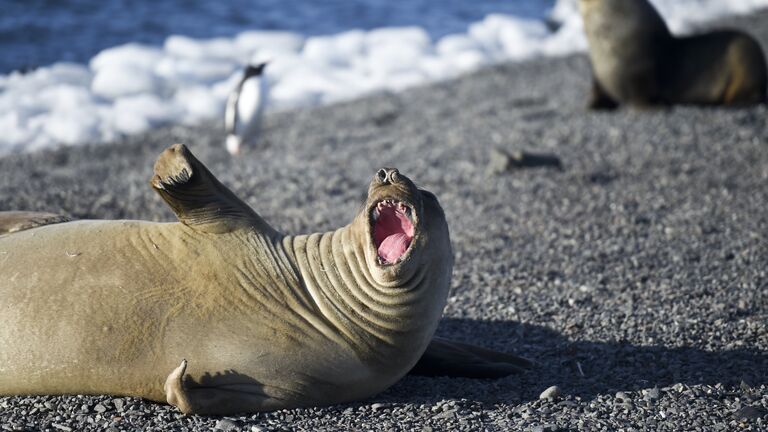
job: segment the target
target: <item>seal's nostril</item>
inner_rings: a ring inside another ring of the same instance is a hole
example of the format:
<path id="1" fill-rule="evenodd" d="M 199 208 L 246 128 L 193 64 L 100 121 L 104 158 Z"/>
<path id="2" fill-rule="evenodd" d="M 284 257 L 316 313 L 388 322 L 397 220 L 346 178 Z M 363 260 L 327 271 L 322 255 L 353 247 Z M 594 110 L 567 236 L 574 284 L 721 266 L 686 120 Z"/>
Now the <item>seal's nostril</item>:
<path id="1" fill-rule="evenodd" d="M 399 177 L 399 172 L 398 170 L 393 168 L 393 169 L 390 170 L 389 175 L 389 181 L 392 183 L 394 183 L 398 181 Z"/>
<path id="2" fill-rule="evenodd" d="M 383 183 L 387 181 L 387 171 L 384 169 L 380 169 L 377 173 L 377 178 L 379 182 Z"/>

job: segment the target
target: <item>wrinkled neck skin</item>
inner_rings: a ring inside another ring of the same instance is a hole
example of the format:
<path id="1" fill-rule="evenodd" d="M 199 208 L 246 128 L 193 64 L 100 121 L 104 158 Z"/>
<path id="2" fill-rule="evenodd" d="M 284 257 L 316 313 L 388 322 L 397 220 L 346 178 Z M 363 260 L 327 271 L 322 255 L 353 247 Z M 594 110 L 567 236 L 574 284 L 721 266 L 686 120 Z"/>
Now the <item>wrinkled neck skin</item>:
<path id="1" fill-rule="evenodd" d="M 393 272 L 382 274 L 371 266 L 371 250 L 368 243 L 365 215 L 361 213 L 351 225 L 327 233 L 284 237 L 282 241 L 286 253 L 300 276 L 302 290 L 311 298 L 314 310 L 323 323 L 325 335 L 350 349 L 363 361 L 381 370 L 396 371 L 402 376 L 414 365 L 433 336 L 444 307 L 450 285 L 452 258 L 446 225 L 444 241 L 420 239 L 421 243 L 413 245 L 413 250 L 393 278 Z"/>

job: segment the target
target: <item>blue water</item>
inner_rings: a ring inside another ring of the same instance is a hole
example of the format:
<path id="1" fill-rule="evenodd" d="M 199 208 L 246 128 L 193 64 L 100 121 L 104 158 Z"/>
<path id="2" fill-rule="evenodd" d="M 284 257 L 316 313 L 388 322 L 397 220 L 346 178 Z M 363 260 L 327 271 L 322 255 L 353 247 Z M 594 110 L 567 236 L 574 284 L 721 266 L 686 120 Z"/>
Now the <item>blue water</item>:
<path id="1" fill-rule="evenodd" d="M 369 29 L 381 27 L 415 25 L 423 27 L 433 38 L 456 32 L 465 32 L 468 25 L 494 12 L 539 18 L 554 0 L 252 0 L 178 0 L 174 1 L 116 0 L 0 0 L 0 73 L 29 69 L 61 61 L 85 63 L 102 49 L 133 41 L 160 46 L 168 35 L 179 34 L 200 38 L 231 36 L 247 29 L 286 30 L 308 35 L 331 34 L 354 28 Z"/>

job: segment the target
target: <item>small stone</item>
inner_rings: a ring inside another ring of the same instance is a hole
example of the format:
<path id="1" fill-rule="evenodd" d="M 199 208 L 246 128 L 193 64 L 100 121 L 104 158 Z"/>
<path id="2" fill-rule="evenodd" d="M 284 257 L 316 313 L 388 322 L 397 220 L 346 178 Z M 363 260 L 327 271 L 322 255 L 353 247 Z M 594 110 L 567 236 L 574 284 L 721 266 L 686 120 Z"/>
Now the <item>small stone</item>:
<path id="1" fill-rule="evenodd" d="M 99 413 L 103 413 L 107 411 L 107 408 L 103 405 L 100 403 L 94 407 L 94 411 L 95 411 Z"/>
<path id="2" fill-rule="evenodd" d="M 66 432 L 71 432 L 73 429 L 71 427 L 64 425 L 63 425 L 56 423 L 51 423 L 51 425 L 52 427 Z"/>
<path id="3" fill-rule="evenodd" d="M 733 414 L 734 418 L 738 420 L 753 420 L 761 418 L 768 415 L 768 410 L 758 406 L 745 406 L 740 409 Z"/>
<path id="4" fill-rule="evenodd" d="M 497 149 L 492 149 L 490 154 L 488 168 L 488 172 L 492 174 L 499 174 L 504 172 L 508 169 L 509 165 L 509 156 L 505 153 Z"/>
<path id="5" fill-rule="evenodd" d="M 539 397 L 540 400 L 549 399 L 554 399 L 559 397 L 563 394 L 562 393 L 561 389 L 557 386 L 556 385 L 548 388 L 541 393 Z"/>
<path id="6" fill-rule="evenodd" d="M 659 399 L 660 395 L 660 392 L 658 387 L 654 387 L 654 388 L 647 390 L 644 391 L 644 398 L 647 400 L 655 400 Z"/>
<path id="7" fill-rule="evenodd" d="M 615 394 L 616 399 L 626 401 L 630 400 L 630 399 L 626 393 L 621 391 L 620 391 Z"/>
<path id="8" fill-rule="evenodd" d="M 112 400 L 112 403 L 117 411 L 119 412 L 123 411 L 125 404 L 124 400 L 119 398 L 117 398 Z"/>
<path id="9" fill-rule="evenodd" d="M 234 430 L 237 428 L 237 424 L 230 420 L 226 419 L 222 419 L 217 421 L 215 425 L 215 430 L 230 431 Z"/>
<path id="10" fill-rule="evenodd" d="M 381 403 L 375 403 L 371 405 L 371 409 L 375 412 L 383 409 L 386 408 L 386 405 Z"/>
<path id="11" fill-rule="evenodd" d="M 739 386 L 742 391 L 743 392 L 747 393 L 751 391 L 751 386 L 743 380 L 742 379 Z"/>
<path id="12" fill-rule="evenodd" d="M 251 426 L 250 431 L 253 432 L 266 432 L 267 430 L 267 429 L 257 426 L 253 425 L 255 426 Z"/>
<path id="13" fill-rule="evenodd" d="M 492 149 L 489 157 L 488 172 L 492 174 L 500 174 L 514 168 L 522 168 L 551 167 L 562 171 L 562 164 L 559 158 L 552 154 L 544 154 L 530 153 L 522 151 L 516 151 L 508 152 L 501 149 L 496 148 Z"/>

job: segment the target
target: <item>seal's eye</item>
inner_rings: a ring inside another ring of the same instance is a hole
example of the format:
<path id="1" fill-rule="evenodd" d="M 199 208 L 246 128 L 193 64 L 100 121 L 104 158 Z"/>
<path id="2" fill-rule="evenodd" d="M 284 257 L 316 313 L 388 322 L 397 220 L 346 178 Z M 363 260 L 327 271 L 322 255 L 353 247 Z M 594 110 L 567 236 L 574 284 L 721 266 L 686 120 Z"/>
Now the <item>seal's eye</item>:
<path id="1" fill-rule="evenodd" d="M 384 169 L 379 169 L 376 175 L 377 180 L 381 183 L 385 183 L 387 180 L 387 171 Z"/>

